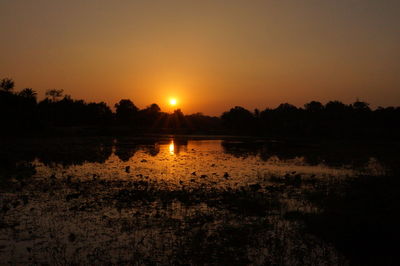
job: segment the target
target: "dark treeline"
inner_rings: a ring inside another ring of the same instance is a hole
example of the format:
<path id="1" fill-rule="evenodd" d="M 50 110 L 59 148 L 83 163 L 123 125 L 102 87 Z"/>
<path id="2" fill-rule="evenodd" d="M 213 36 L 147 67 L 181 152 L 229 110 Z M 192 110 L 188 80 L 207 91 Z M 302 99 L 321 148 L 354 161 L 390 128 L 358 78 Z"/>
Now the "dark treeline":
<path id="1" fill-rule="evenodd" d="M 37 94 L 32 88 L 27 88 L 18 92 L 14 91 L 14 81 L 10 79 L 1 79 L 0 84 L 0 122 L 2 126 L 1 134 L 5 135 L 16 134 L 48 133 L 58 129 L 59 133 L 61 128 L 91 128 L 102 129 L 94 131 L 101 134 L 110 133 L 120 134 L 133 132 L 142 133 L 220 133 L 222 129 L 220 118 L 207 116 L 200 113 L 189 115 L 184 115 L 181 110 L 175 110 L 172 114 L 163 112 L 157 104 L 153 104 L 141 110 L 130 99 L 121 99 L 115 106 L 115 113 L 105 102 L 95 103 L 88 103 L 83 100 L 76 100 L 67 95 L 63 95 L 63 90 L 47 90 L 45 100 L 37 101 Z"/>
<path id="2" fill-rule="evenodd" d="M 356 100 L 353 104 L 347 105 L 339 101 L 331 101 L 324 105 L 320 102 L 312 101 L 304 105 L 304 108 L 297 108 L 296 106 L 286 103 L 280 104 L 277 108 L 273 109 L 268 108 L 262 111 L 256 110 L 251 112 L 241 107 L 236 107 L 227 112 L 223 113 L 221 117 L 224 126 L 232 132 L 239 134 L 244 132 L 250 135 L 259 135 L 277 137 L 309 137 L 348 138 L 377 137 L 398 138 L 400 131 L 400 107 L 379 107 L 372 111 L 368 103 Z"/>
<path id="3" fill-rule="evenodd" d="M 101 134 L 148 133 L 212 134 L 252 135 L 256 136 L 277 137 L 348 138 L 375 137 L 384 137 L 395 138 L 400 135 L 400 107 L 382 107 L 372 110 L 367 103 L 358 100 L 352 104 L 347 105 L 339 101 L 331 101 L 325 104 L 313 100 L 300 108 L 285 102 L 274 109 L 257 110 L 250 111 L 242 107 L 237 106 L 224 113 L 219 117 L 206 116 L 200 113 L 185 116 L 179 108 L 172 113 L 162 112 L 159 106 L 154 103 L 143 109 L 139 109 L 131 100 L 127 99 L 120 100 L 115 106 L 115 112 L 104 102 L 96 103 L 88 103 L 82 100 L 74 100 L 68 95 L 64 95 L 62 90 L 47 90 L 45 100 L 37 101 L 37 93 L 31 88 L 24 89 L 18 92 L 14 90 L 14 81 L 10 79 L 1 79 L 0 84 L 0 122 L 2 126 L 1 135 L 14 135 L 49 134 L 56 132 L 64 132 L 69 128 L 78 128 L 84 132 L 90 128 Z M 53 131 L 61 128 L 65 131 Z"/>

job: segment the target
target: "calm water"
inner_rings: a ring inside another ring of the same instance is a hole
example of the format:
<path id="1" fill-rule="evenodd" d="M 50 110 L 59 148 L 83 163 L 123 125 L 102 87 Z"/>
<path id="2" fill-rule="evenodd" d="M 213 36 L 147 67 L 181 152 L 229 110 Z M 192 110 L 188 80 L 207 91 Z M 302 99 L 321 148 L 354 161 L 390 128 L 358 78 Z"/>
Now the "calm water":
<path id="1" fill-rule="evenodd" d="M 35 177 L 47 177 L 53 174 L 60 178 L 68 176 L 82 180 L 90 180 L 98 177 L 104 180 L 132 180 L 142 176 L 146 179 L 165 183 L 173 187 L 196 183 L 211 184 L 215 186 L 241 186 L 259 182 L 261 178 L 295 172 L 306 176 L 313 175 L 319 178 L 351 176 L 360 171 L 369 171 L 373 166 L 375 171 L 383 171 L 382 166 L 372 157 L 366 161 L 363 168 L 354 169 L 351 165 L 329 166 L 323 160 L 313 165 L 300 155 L 281 159 L 278 155 L 272 155 L 267 158 L 263 157 L 261 153 L 254 148 L 246 151 L 240 150 L 241 142 L 223 142 L 219 140 L 191 140 L 182 142 L 171 140 L 160 141 L 150 145 L 137 145 L 130 143 L 118 143 L 111 147 L 103 147 L 99 149 L 110 149 L 111 154 L 101 162 L 95 162 L 83 161 L 78 164 L 66 165 L 42 162 L 39 158 L 33 161 L 37 171 Z M 235 145 L 239 146 L 237 150 L 231 148 Z"/>
<path id="2" fill-rule="evenodd" d="M 352 175 L 356 172 L 365 171 L 383 172 L 384 170 L 378 159 L 372 154 L 364 154 L 360 151 L 358 156 L 363 158 L 345 158 L 353 155 L 347 153 L 335 155 L 339 158 L 331 158 L 329 151 L 314 149 L 314 150 L 291 147 L 286 147 L 281 143 L 257 141 L 250 142 L 227 140 L 187 140 L 171 139 L 143 141 L 126 139 L 120 140 L 114 140 L 107 142 L 93 143 L 89 145 L 85 143 L 63 143 L 49 147 L 38 155 L 33 155 L 31 160 L 37 168 L 37 176 L 45 176 L 50 173 L 65 175 L 73 174 L 74 178 L 92 178 L 94 174 L 106 179 L 117 180 L 115 179 L 129 180 L 140 174 L 148 176 L 154 179 L 171 182 L 188 181 L 194 176 L 206 175 L 221 184 L 226 182 L 222 175 L 227 172 L 237 182 L 250 182 L 254 179 L 264 175 L 289 173 L 294 171 L 304 174 L 313 174 L 319 177 L 328 176 L 341 176 Z M 128 166 L 130 171 L 125 171 Z"/>
<path id="3" fill-rule="evenodd" d="M 299 213 L 303 215 L 322 211 L 307 195 L 316 191 L 329 191 L 329 187 L 360 175 L 385 175 L 389 168 L 384 155 L 389 152 L 362 146 L 353 149 L 343 145 L 290 144 L 282 142 L 251 140 L 204 140 L 169 138 L 157 139 L 101 138 L 95 139 L 85 139 L 21 140 L 17 143 L 3 142 L 2 187 L 1 192 L 0 260 L 5 263 L 96 264 L 106 264 L 110 262 L 117 264 L 267 264 L 292 265 L 315 264 L 347 264 L 347 259 L 335 247 L 314 235 L 304 233 L 301 221 L 289 218 L 288 214 Z"/>

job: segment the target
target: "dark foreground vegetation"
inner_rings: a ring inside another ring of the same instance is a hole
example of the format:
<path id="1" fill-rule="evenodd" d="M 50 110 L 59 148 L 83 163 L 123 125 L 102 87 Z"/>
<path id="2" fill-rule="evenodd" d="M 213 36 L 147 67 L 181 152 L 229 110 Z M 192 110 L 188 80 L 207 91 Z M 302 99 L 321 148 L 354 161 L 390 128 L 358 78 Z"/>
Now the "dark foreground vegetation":
<path id="1" fill-rule="evenodd" d="M 336 184 L 327 186 L 323 189 L 319 189 L 310 193 L 309 199 L 320 207 L 322 211 L 318 213 L 304 215 L 300 214 L 297 218 L 305 222 L 305 228 L 307 232 L 316 235 L 322 239 L 331 243 L 350 260 L 353 265 L 399 265 L 400 259 L 397 254 L 397 247 L 396 243 L 400 236 L 399 220 L 400 204 L 400 196 L 394 188 L 400 186 L 399 175 L 382 176 L 360 176 L 353 180 L 342 181 Z"/>
<path id="2" fill-rule="evenodd" d="M 190 160 L 202 155 L 190 150 L 179 157 L 159 150 L 171 140 L 122 138 L 107 138 L 58 138 L 6 140 L 0 142 L 0 257 L 2 264 L 99 265 L 346 265 L 399 265 L 396 242 L 400 235 L 398 214 L 400 210 L 398 143 L 381 141 L 364 145 L 339 142 L 305 143 L 225 140 L 221 142 L 222 152 L 213 157 L 213 153 L 203 157 L 207 167 L 190 168 L 187 176 L 160 176 L 154 171 L 145 171 L 168 159 L 180 169 L 191 166 Z M 260 172 L 248 182 L 232 169 L 219 168 L 223 164 L 236 159 L 243 162 L 255 155 L 264 163 L 275 157 L 286 162 L 303 157 L 307 165 L 337 167 L 346 165 L 355 169 L 361 169 L 375 161 L 384 171 L 361 172 L 350 176 L 321 176 L 317 173 L 288 171 L 278 174 L 271 172 Z M 174 139 L 175 150 L 185 150 L 188 139 Z M 105 163 L 113 159 L 111 175 L 107 174 Z M 96 169 L 87 167 L 94 162 Z M 91 171 L 102 168 L 100 173 Z"/>
<path id="3" fill-rule="evenodd" d="M 271 137 L 348 138 L 397 138 L 400 134 L 400 107 L 379 107 L 372 111 L 367 103 L 358 100 L 352 104 L 348 105 L 338 101 L 331 101 L 324 105 L 320 102 L 312 101 L 299 108 L 286 102 L 273 109 L 257 110 L 253 112 L 237 106 L 217 117 L 211 117 L 198 113 L 190 115 L 184 115 L 179 109 L 171 113 L 162 112 L 158 104 L 152 104 L 146 108 L 140 110 L 130 99 L 124 99 L 115 104 L 115 113 L 105 102 L 95 103 L 88 103 L 83 100 L 74 100 L 68 95 L 64 95 L 62 90 L 48 90 L 45 99 L 38 102 L 36 92 L 28 87 L 18 92 L 14 91 L 14 82 L 10 79 L 2 79 L 0 86 L 0 123 L 2 127 L 0 134 L 5 135 L 49 135 L 72 134 L 113 135 L 152 133 L 203 134 L 220 134 L 247 135 Z"/>

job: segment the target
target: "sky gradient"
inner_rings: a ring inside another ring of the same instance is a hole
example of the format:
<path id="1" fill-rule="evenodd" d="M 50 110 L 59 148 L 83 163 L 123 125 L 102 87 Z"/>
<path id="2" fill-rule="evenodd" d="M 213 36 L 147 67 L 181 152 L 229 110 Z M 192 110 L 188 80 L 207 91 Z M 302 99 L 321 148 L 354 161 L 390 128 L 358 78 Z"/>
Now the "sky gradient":
<path id="1" fill-rule="evenodd" d="M 154 102 L 159 104 L 164 111 L 169 111 L 168 100 L 172 97 L 178 98 L 178 105 L 184 113 L 202 112 L 211 115 L 216 115 L 236 105 L 252 109 L 275 108 L 279 103 L 286 102 L 299 106 L 312 100 L 322 101 L 339 100 L 349 104 L 358 98 L 375 106 L 400 105 L 400 0 L 283 0 L 221 1 L 215 0 L 187 1 L 79 0 L 0 0 L 0 78 L 9 77 L 15 79 L 17 91 L 29 86 L 37 91 L 41 100 L 48 88 L 64 89 L 66 94 L 89 101 L 104 101 L 112 106 L 120 99 L 129 97 L 138 107 L 143 108 Z"/>

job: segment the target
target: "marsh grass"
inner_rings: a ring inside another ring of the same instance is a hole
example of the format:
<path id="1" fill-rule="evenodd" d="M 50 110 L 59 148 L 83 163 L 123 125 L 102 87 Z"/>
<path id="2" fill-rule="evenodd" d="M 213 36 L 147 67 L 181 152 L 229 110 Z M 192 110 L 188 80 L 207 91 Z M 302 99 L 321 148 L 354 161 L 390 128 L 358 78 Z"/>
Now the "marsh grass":
<path id="1" fill-rule="evenodd" d="M 74 152 L 61 151 L 54 161 L 23 160 L 15 161 L 2 169 L 4 183 L 0 188 L 0 258 L 5 264 L 98 265 L 249 265 L 302 265 L 397 264 L 396 246 L 391 243 L 400 237 L 398 226 L 399 198 L 397 191 L 399 185 L 397 160 L 386 161 L 384 175 L 368 175 L 364 170 L 353 176 L 343 175 L 331 175 L 342 170 L 325 171 L 321 174 L 296 170 L 286 161 L 279 162 L 291 169 L 285 172 L 263 171 L 258 168 L 262 161 L 255 160 L 253 156 L 260 156 L 258 151 L 239 158 L 236 150 L 248 149 L 245 145 L 229 148 L 236 151 L 234 156 L 208 151 L 182 148 L 179 156 L 170 154 L 168 150 L 163 154 L 162 145 L 158 155 L 153 152 L 160 147 L 118 143 L 121 160 L 114 156 L 105 164 L 104 154 L 116 153 L 116 147 L 110 144 L 95 145 L 86 151 L 91 156 L 85 156 L 85 147 L 80 144 L 72 145 Z M 162 166 L 163 175 L 157 175 L 157 169 L 151 168 L 155 158 L 185 170 L 181 173 Z M 185 163 L 191 156 L 212 160 L 194 164 L 199 168 L 192 169 Z M 239 167 L 225 168 L 225 163 L 240 162 Z M 289 163 L 305 164 L 297 155 Z M 45 148 L 56 153 L 55 149 L 63 149 L 61 142 L 52 148 Z M 137 155 L 136 162 L 128 158 L 132 153 Z M 85 167 L 98 159 L 91 169 Z M 96 166 L 101 171 L 91 172 Z M 248 170 L 255 175 L 249 177 Z"/>

